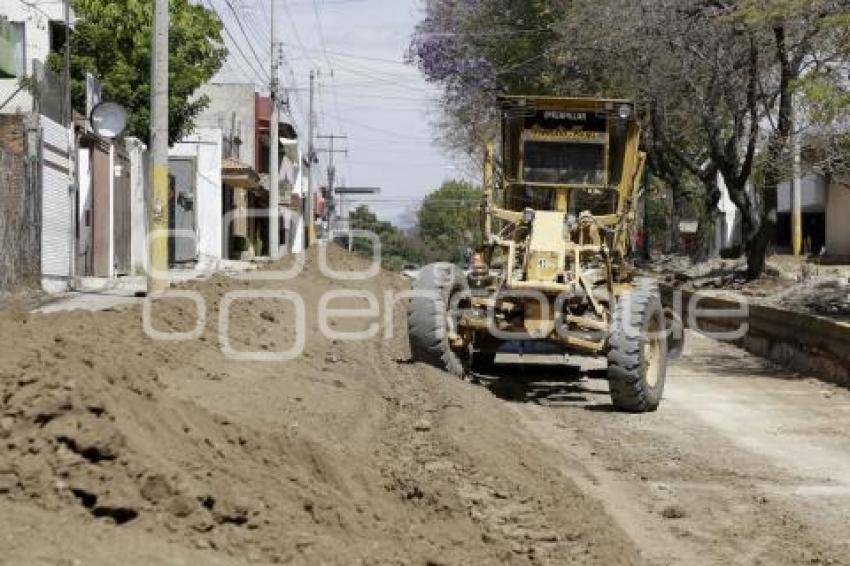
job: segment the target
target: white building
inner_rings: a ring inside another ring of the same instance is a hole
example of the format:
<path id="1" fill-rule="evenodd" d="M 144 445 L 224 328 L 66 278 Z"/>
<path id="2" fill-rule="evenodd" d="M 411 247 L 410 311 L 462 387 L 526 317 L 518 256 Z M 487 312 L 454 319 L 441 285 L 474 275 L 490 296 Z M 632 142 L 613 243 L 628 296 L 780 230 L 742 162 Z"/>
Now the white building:
<path id="1" fill-rule="evenodd" d="M 740 212 L 732 201 L 729 192 L 722 175 L 718 174 L 717 180 L 721 195 L 718 204 L 718 209 L 719 213 L 715 227 L 716 231 L 714 246 L 713 251 L 713 255 L 719 255 L 721 250 L 741 245 L 742 239 L 742 228 L 741 216 Z M 748 191 L 752 191 L 752 186 L 748 184 Z"/>
<path id="2" fill-rule="evenodd" d="M 170 261 L 176 266 L 194 266 L 203 270 L 210 269 L 225 257 L 222 232 L 222 149 L 223 131 L 216 127 L 200 127 L 191 135 L 176 143 L 169 151 L 169 169 L 172 186 L 170 191 L 171 197 L 169 204 L 169 227 L 173 232 L 173 241 L 170 245 Z"/>
<path id="3" fill-rule="evenodd" d="M 14 113 L 29 112 L 33 110 L 33 97 L 18 84 L 21 77 L 33 75 L 33 60 L 45 62 L 51 50 L 59 50 L 65 41 L 64 7 L 62 2 L 3 0 L 0 4 L 0 28 L 4 29 L 0 36 L 0 63 L 7 62 L 12 69 L 3 69 L 5 77 L 11 70 L 15 76 L 11 78 L 0 78 L 0 113 Z"/>

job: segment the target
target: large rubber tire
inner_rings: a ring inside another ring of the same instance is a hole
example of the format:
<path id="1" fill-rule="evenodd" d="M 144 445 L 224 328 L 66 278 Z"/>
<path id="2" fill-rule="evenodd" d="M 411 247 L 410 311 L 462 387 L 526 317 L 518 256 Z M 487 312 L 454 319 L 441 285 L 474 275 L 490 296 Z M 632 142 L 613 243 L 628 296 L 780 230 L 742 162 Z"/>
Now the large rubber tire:
<path id="1" fill-rule="evenodd" d="M 445 263 L 435 263 L 424 267 L 413 286 L 413 291 L 426 293 L 430 296 L 413 295 L 408 306 L 408 336 L 412 360 L 423 362 L 463 378 L 469 370 L 469 356 L 452 349 L 448 339 L 448 316 L 451 297 L 457 293 L 466 291 L 468 287 L 465 275 L 456 265 Z"/>
<path id="2" fill-rule="evenodd" d="M 665 318 L 657 287 L 649 282 L 640 281 L 632 292 L 621 297 L 615 308 L 609 340 L 608 361 L 609 388 L 613 405 L 618 410 L 641 413 L 655 411 L 661 401 L 665 382 L 667 353 L 665 331 Z"/>

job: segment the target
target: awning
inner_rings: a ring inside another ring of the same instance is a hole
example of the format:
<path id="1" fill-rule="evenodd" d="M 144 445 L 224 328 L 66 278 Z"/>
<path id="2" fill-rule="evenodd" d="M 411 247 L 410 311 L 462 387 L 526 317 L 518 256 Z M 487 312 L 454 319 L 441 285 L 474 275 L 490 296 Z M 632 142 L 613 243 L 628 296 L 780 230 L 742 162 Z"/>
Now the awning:
<path id="1" fill-rule="evenodd" d="M 222 183 L 230 186 L 236 188 L 254 189 L 260 187 L 260 175 L 248 164 L 232 158 L 225 158 L 222 162 L 221 172 L 222 174 Z"/>

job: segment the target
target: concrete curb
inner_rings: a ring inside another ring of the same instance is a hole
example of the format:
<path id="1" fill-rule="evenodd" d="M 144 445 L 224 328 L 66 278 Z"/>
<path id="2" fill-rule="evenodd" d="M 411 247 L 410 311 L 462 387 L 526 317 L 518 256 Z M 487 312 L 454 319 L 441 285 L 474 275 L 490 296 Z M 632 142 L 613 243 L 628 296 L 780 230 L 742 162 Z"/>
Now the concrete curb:
<path id="1" fill-rule="evenodd" d="M 808 374 L 828 382 L 850 387 L 850 325 L 825 318 L 758 304 L 748 304 L 749 316 L 724 318 L 710 316 L 711 311 L 732 311 L 741 309 L 739 302 L 701 292 L 675 289 L 662 284 L 661 293 L 665 306 L 676 308 L 680 300 L 682 318 L 687 327 L 691 318 L 688 309 L 692 306 L 708 316 L 695 316 L 698 327 L 691 330 L 716 332 L 731 331 L 739 327 L 745 321 L 748 326 L 745 336 L 732 342 L 751 353 L 770 360 L 795 371 Z M 692 299 L 698 293 L 698 299 Z"/>

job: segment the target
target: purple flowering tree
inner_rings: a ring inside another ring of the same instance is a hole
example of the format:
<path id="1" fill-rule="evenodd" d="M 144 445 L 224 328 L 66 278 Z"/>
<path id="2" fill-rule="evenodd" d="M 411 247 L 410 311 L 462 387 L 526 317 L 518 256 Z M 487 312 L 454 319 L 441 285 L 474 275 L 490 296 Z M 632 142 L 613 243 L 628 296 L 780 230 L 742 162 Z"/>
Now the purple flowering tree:
<path id="1" fill-rule="evenodd" d="M 408 60 L 419 68 L 428 80 L 441 86 L 443 116 L 439 126 L 444 139 L 453 147 L 475 154 L 483 141 L 495 133 L 495 103 L 497 95 L 515 93 L 530 94 L 552 92 L 554 73 L 547 72 L 559 41 L 556 30 L 557 18 L 564 0 L 424 0 L 425 16 L 416 27 L 408 53 Z"/>

